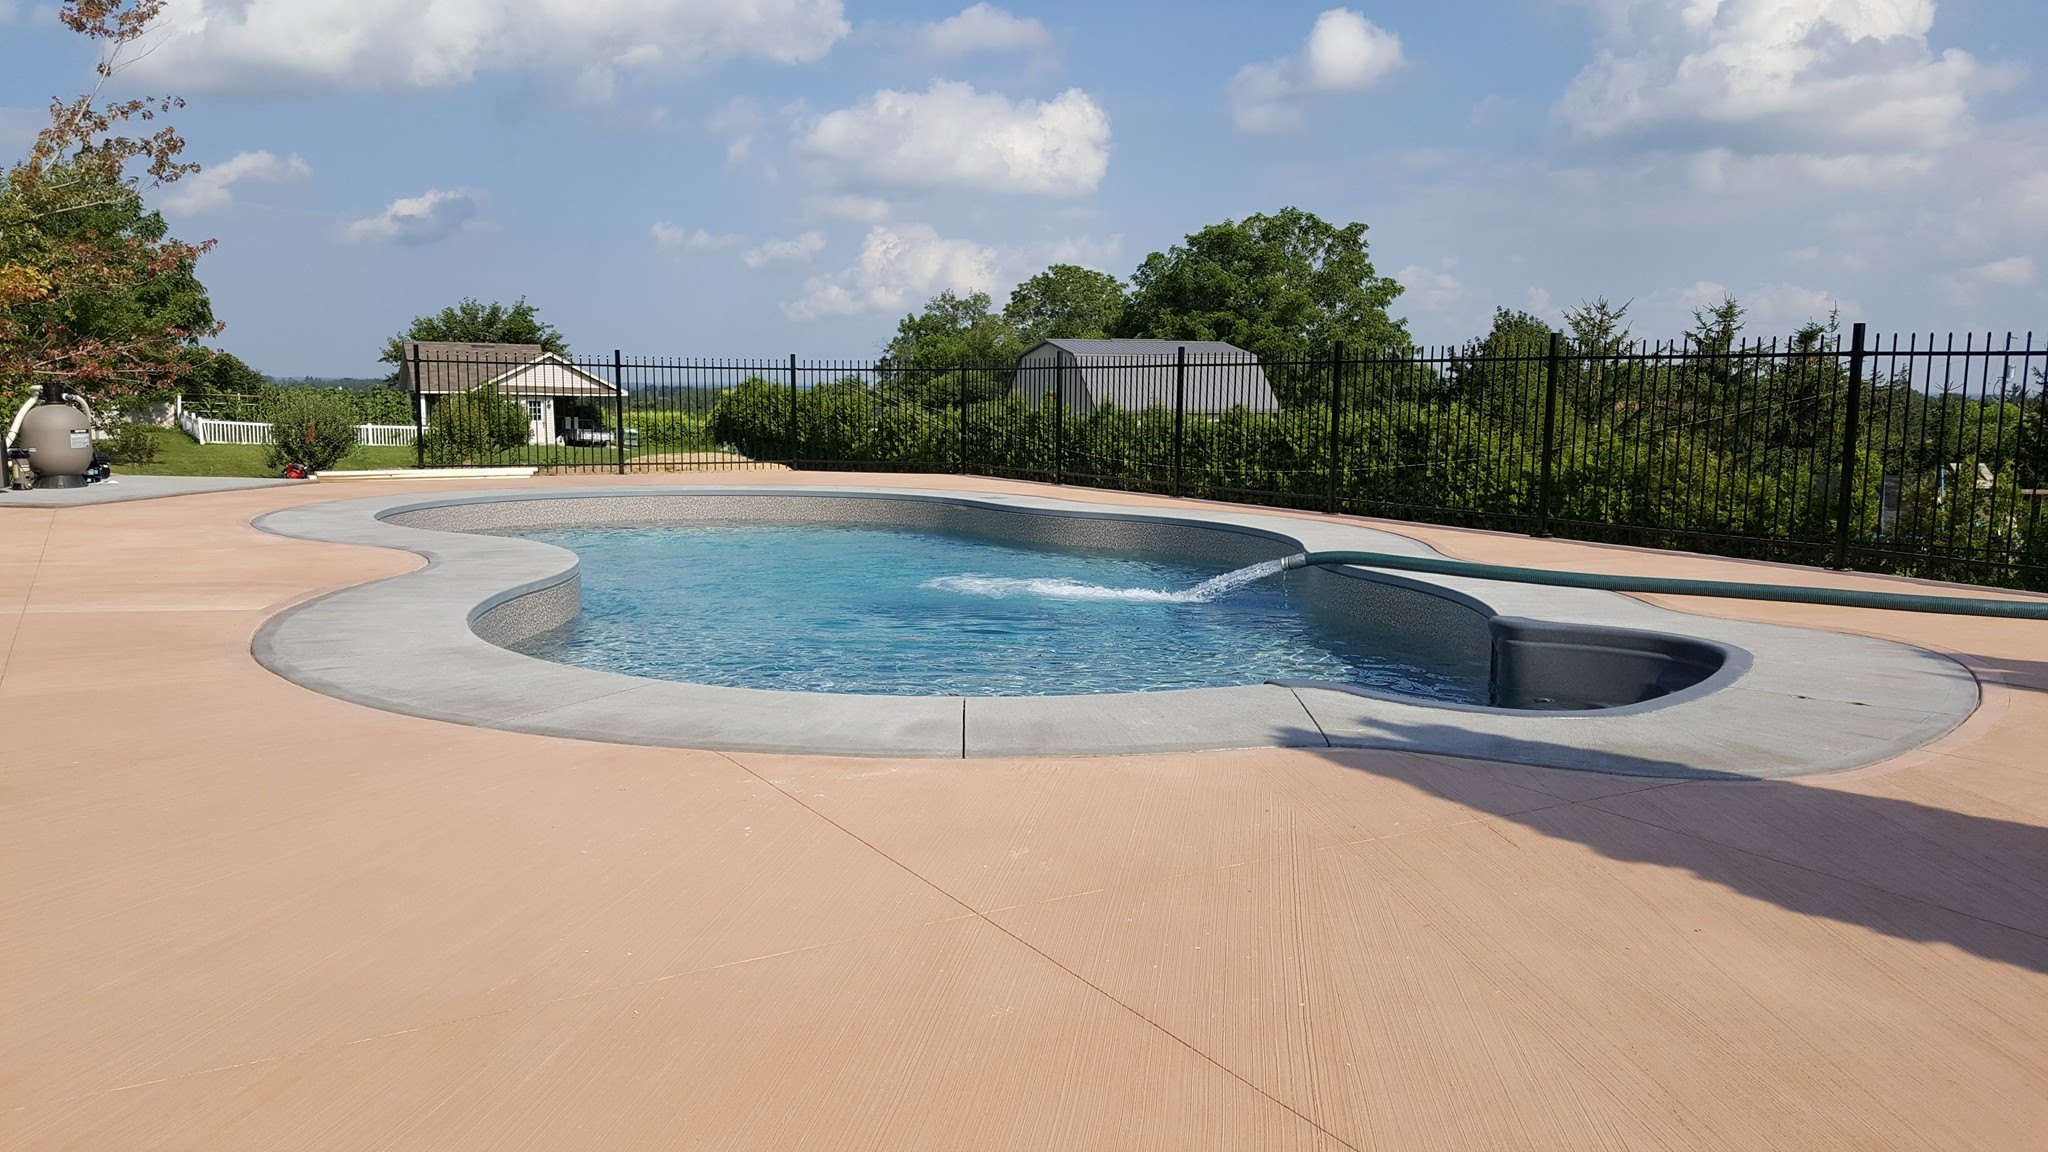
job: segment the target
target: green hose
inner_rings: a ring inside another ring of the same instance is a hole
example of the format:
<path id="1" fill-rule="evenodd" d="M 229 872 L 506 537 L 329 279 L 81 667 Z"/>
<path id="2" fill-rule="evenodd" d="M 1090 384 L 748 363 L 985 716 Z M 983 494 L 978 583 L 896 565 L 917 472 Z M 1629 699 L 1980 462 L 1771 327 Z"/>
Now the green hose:
<path id="1" fill-rule="evenodd" d="M 1433 557 L 1420 557 L 1357 551 L 1321 551 L 1293 555 L 1282 560 L 1283 569 L 1345 565 L 1542 585 L 1610 591 L 1729 598 L 1889 610 L 2039 620 L 2048 620 L 2048 601 L 1944 597 L 1761 584 L 1578 573 L 1483 564 Z"/>

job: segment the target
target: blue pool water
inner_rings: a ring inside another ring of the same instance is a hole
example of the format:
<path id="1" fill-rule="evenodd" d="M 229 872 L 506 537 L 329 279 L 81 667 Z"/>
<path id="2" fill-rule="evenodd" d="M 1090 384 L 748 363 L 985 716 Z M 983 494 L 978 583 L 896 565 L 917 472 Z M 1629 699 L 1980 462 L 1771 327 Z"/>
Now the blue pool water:
<path id="1" fill-rule="evenodd" d="M 835 527 L 742 525 L 520 531 L 517 535 L 565 546 L 581 558 L 583 611 L 575 622 L 523 649 L 545 659 L 651 677 L 748 688 L 903 695 L 1027 695 L 1129 692 L 1260 683 L 1274 678 L 1336 681 L 1448 700 L 1481 700 L 1485 689 L 1456 674 L 1388 655 L 1367 621 L 1336 628 L 1314 625 L 1282 576 L 1239 575 L 1239 586 L 1198 588 L 1227 569 L 1020 547 L 925 532 Z"/>

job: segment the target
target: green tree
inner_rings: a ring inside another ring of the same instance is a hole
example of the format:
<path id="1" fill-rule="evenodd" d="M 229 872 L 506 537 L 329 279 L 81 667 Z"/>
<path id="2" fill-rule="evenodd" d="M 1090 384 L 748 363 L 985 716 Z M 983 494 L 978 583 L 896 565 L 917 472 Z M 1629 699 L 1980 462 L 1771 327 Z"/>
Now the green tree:
<path id="1" fill-rule="evenodd" d="M 1615 306 L 1605 296 L 1581 303 L 1577 308 L 1565 308 L 1564 314 L 1575 351 L 1582 357 L 1611 357 L 1621 352 L 1631 342 L 1631 332 L 1623 322 L 1632 300 Z"/>
<path id="2" fill-rule="evenodd" d="M 1724 294 L 1722 301 L 1714 305 L 1694 309 L 1692 326 L 1687 334 L 1695 349 L 1704 354 L 1722 354 L 1734 348 L 1742 330 L 1746 311 L 1733 294 Z"/>
<path id="3" fill-rule="evenodd" d="M 1026 348 L 1048 338 L 1087 339 L 1109 337 L 1115 332 L 1129 300 L 1123 283 L 1112 275 L 1070 264 L 1056 264 L 1016 286 L 1003 310 L 1003 318 L 1016 332 Z"/>
<path id="4" fill-rule="evenodd" d="M 1616 306 L 1602 296 L 1563 311 L 1571 340 L 1572 367 L 1579 379 L 1573 391 L 1582 409 L 1593 412 L 1609 406 L 1614 401 L 1613 391 L 1621 365 L 1613 362 L 1631 345 L 1631 333 L 1624 321 L 1632 300 Z"/>
<path id="5" fill-rule="evenodd" d="M 267 395 L 274 390 L 273 382 L 231 353 L 193 348 L 182 358 L 175 386 L 187 405 L 201 415 L 224 419 L 250 419 L 267 416 Z"/>
<path id="6" fill-rule="evenodd" d="M 153 185 L 166 185 L 198 169 L 180 159 L 185 141 L 159 119 L 183 105 L 172 97 L 148 97 L 101 103 L 99 90 L 122 69 L 125 51 L 148 32 L 163 0 L 68 0 L 57 12 L 61 23 L 102 47 L 92 90 L 73 100 L 52 102 L 50 122 L 0 180 L 0 391 L 15 396 L 34 384 L 52 381 L 103 400 L 158 392 L 175 378 L 181 357 L 202 338 L 219 330 L 194 265 L 212 244 L 192 245 L 171 238 L 161 216 L 146 209 L 130 164 L 140 164 Z M 123 135 L 124 127 L 150 121 L 156 130 L 144 136 Z"/>
<path id="7" fill-rule="evenodd" d="M 1025 348 L 1018 332 L 993 308 L 989 295 L 978 292 L 962 296 L 946 290 L 930 300 L 920 312 L 905 316 L 899 323 L 897 334 L 885 348 L 884 368 L 895 394 L 941 406 L 954 402 L 960 392 L 957 371 L 961 365 L 982 369 L 1013 365 Z M 975 374 L 975 392 L 979 398 L 1008 383 L 1007 374 L 983 372 Z"/>
<path id="8" fill-rule="evenodd" d="M 1690 393 L 1697 400 L 1719 394 L 1744 375 L 1737 353 L 1746 310 L 1732 294 L 1724 294 L 1722 302 L 1693 310 L 1693 324 L 1686 334 L 1693 358 L 1690 367 Z"/>
<path id="9" fill-rule="evenodd" d="M 1389 317 L 1387 310 L 1403 289 L 1394 280 L 1377 274 L 1370 258 L 1363 222 L 1336 226 L 1307 211 L 1290 207 L 1270 215 L 1259 214 L 1210 226 L 1187 236 L 1183 244 L 1149 255 L 1133 274 L 1130 302 L 1118 327 L 1119 336 L 1228 341 L 1260 357 L 1284 400 L 1301 401 L 1316 391 L 1305 377 L 1297 386 L 1281 366 L 1326 357 L 1340 341 L 1351 355 L 1365 356 L 1399 355 L 1413 345 L 1404 322 Z"/>
<path id="10" fill-rule="evenodd" d="M 1456 394 L 1470 406 L 1496 419 L 1528 421 L 1540 408 L 1545 366 L 1541 358 L 1546 355 L 1552 328 L 1542 319 L 1523 311 L 1497 308 L 1488 335 L 1465 345 L 1451 361 L 1447 371 Z"/>
<path id="11" fill-rule="evenodd" d="M 406 343 L 415 341 L 519 344 L 538 345 L 545 350 L 566 357 L 570 351 L 560 332 L 539 317 L 537 308 L 521 296 L 509 307 L 495 300 L 487 305 L 472 297 L 465 297 L 457 304 L 430 315 L 417 317 L 399 334 L 388 339 L 380 361 L 396 365 L 404 363 Z"/>

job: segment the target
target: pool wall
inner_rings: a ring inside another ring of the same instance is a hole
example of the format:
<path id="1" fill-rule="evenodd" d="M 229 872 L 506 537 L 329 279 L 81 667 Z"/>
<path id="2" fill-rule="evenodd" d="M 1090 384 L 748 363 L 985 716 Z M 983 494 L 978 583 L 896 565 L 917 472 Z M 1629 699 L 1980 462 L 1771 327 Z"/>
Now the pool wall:
<path id="1" fill-rule="evenodd" d="M 1388 625 L 1394 645 L 1410 642 L 1482 669 L 1509 708 L 1441 704 L 1320 684 L 1277 684 L 1099 696 L 887 697 L 763 691 L 649 680 L 525 657 L 502 648 L 573 620 L 579 595 L 576 556 L 560 547 L 490 532 L 530 528 L 736 521 L 888 525 L 981 536 L 1004 543 L 1128 552 L 1230 565 L 1329 547 L 1432 554 L 1416 541 L 1351 523 L 1240 510 L 1125 509 L 1038 497 L 822 487 L 695 487 L 377 497 L 285 510 L 258 520 L 270 532 L 407 549 L 430 559 L 425 570 L 333 594 L 272 618 L 252 646 L 265 666 L 320 691 L 395 711 L 529 732 L 671 746 L 879 755 L 956 756 L 1121 753 L 1260 746 L 1376 746 L 1651 776 L 1778 776 L 1836 769 L 1886 758 L 1947 733 L 1976 706 L 1976 682 L 1953 661 L 1888 641 L 1682 614 L 1609 593 L 1337 569 L 1303 575 L 1313 613 L 1372 613 Z"/>

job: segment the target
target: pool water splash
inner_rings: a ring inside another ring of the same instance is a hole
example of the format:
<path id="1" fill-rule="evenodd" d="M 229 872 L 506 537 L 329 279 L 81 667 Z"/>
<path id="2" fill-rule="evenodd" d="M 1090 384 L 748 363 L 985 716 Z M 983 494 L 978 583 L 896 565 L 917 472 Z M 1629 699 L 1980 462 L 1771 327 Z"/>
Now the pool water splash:
<path id="1" fill-rule="evenodd" d="M 1198 604 L 1211 602 L 1229 593 L 1282 573 L 1283 560 L 1264 561 L 1213 577 L 1189 588 L 1179 590 L 1138 587 L 1113 587 L 1061 577 L 1005 577 L 971 574 L 943 576 L 924 581 L 923 588 L 992 598 L 1031 597 L 1060 600 L 1158 604 Z"/>

